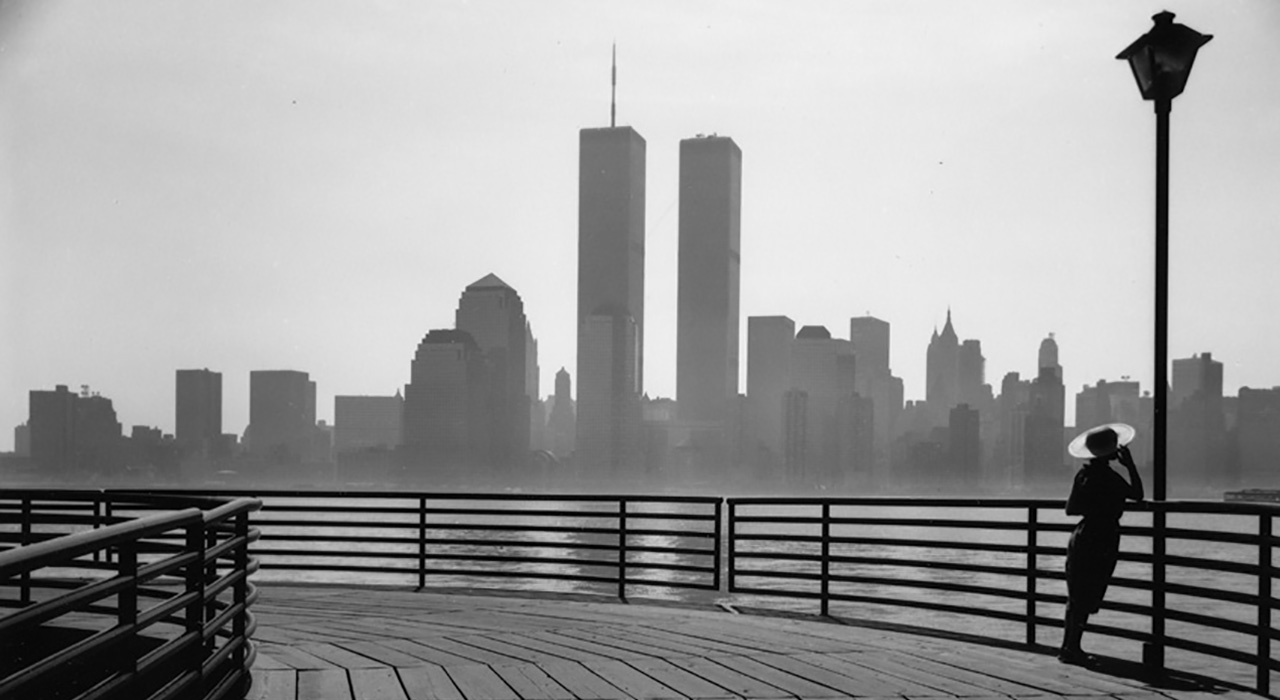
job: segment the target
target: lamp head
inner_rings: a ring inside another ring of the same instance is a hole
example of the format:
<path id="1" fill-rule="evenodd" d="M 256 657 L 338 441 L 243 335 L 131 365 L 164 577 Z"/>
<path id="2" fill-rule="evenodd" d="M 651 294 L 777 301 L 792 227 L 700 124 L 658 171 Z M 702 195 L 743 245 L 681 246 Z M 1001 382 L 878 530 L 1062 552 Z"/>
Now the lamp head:
<path id="1" fill-rule="evenodd" d="M 1117 55 L 1117 59 L 1126 60 L 1129 64 L 1144 100 L 1171 100 L 1183 92 L 1190 74 L 1198 49 L 1212 39 L 1211 35 L 1202 34 L 1188 27 L 1173 22 L 1175 14 L 1164 10 L 1153 17 L 1153 28 Z"/>

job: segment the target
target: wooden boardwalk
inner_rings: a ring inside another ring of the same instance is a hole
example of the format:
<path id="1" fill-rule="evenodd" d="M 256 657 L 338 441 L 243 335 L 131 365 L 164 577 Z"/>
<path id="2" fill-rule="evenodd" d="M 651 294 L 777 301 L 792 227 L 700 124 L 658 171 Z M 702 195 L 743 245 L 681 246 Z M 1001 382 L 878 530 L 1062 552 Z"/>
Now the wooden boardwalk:
<path id="1" fill-rule="evenodd" d="M 1063 665 L 1044 653 L 952 641 L 940 638 L 811 620 L 739 614 L 716 607 L 661 606 L 553 597 L 527 597 L 419 592 L 397 589 L 267 586 L 256 606 L 258 652 L 250 698 L 280 700 L 639 700 L 725 698 L 1022 698 L 1044 700 L 1054 697 L 1101 696 L 1123 700 L 1227 700 L 1256 696 L 1201 684 L 1161 682 L 1158 687 L 1119 667 L 1087 669 Z"/>

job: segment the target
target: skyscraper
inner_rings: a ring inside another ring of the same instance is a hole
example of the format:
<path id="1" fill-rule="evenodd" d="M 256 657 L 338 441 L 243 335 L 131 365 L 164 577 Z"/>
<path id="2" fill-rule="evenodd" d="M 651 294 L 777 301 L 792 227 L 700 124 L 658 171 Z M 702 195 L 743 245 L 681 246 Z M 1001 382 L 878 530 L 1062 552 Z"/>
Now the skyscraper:
<path id="1" fill-rule="evenodd" d="M 871 377 L 878 375 L 888 375 L 890 371 L 890 324 L 886 321 L 870 316 L 850 318 L 850 339 L 856 356 L 859 379 L 859 391 L 863 392 L 864 381 L 869 387 Z"/>
<path id="2" fill-rule="evenodd" d="M 402 444 L 404 400 L 398 391 L 394 396 L 335 396 L 334 419 L 334 451 L 340 454 L 346 452 L 373 449 L 392 450 Z"/>
<path id="3" fill-rule="evenodd" d="M 180 450 L 190 453 L 207 454 L 220 438 L 222 431 L 222 374 L 206 369 L 176 370 L 175 407 L 175 439 Z"/>
<path id="4" fill-rule="evenodd" d="M 510 467 L 528 452 L 530 445 L 530 417 L 531 409 L 529 352 L 533 351 L 532 334 L 523 310 L 523 303 L 518 293 L 494 274 L 490 274 L 468 286 L 461 295 L 456 315 L 456 329 L 471 335 L 486 363 L 486 400 L 488 425 L 481 428 L 488 447 L 490 465 L 500 468 Z"/>
<path id="5" fill-rule="evenodd" d="M 576 462 L 586 474 L 598 469 L 613 472 L 633 465 L 640 428 L 640 399 L 643 380 L 645 223 L 645 141 L 632 127 L 587 128 L 580 131 L 578 285 L 578 452 Z"/>
<path id="6" fill-rule="evenodd" d="M 1067 481 L 1071 473 L 1063 468 L 1067 458 L 1065 450 L 1065 391 L 1062 368 L 1058 361 L 1058 347 L 1052 333 L 1041 342 L 1038 355 L 1039 374 L 1030 384 L 1024 434 L 1024 464 L 1026 478 L 1031 481 L 1046 484 L 1055 484 Z"/>
<path id="7" fill-rule="evenodd" d="M 945 425 L 949 417 L 949 410 L 958 402 L 959 388 L 959 340 L 952 324 L 951 313 L 948 309 L 946 322 L 942 332 L 935 331 L 930 341 L 927 352 L 926 379 L 926 399 L 933 417 L 933 425 Z"/>
<path id="8" fill-rule="evenodd" d="M 316 386 L 306 372 L 288 370 L 250 371 L 250 422 L 247 441 L 250 453 L 277 463 L 295 463 L 303 460 L 311 452 L 316 422 Z"/>
<path id="9" fill-rule="evenodd" d="M 785 316 L 759 316 L 748 318 L 747 393 L 747 420 L 751 439 L 756 446 L 749 451 L 757 453 L 757 463 L 763 470 L 781 464 L 785 452 L 783 439 L 784 413 L 783 397 L 790 388 L 790 374 L 791 350 L 795 335 L 795 323 Z"/>
<path id="10" fill-rule="evenodd" d="M 888 470 L 891 460 L 892 440 L 903 405 L 903 387 L 901 379 L 893 376 L 890 367 L 890 323 L 871 316 L 850 318 L 850 339 L 856 359 L 855 389 L 861 396 L 871 398 L 874 410 L 874 458 L 873 483 L 882 483 L 889 477 Z"/>
<path id="11" fill-rule="evenodd" d="M 34 463 L 44 472 L 65 472 L 77 468 L 76 451 L 76 413 L 77 395 L 69 391 L 67 385 L 57 385 L 54 391 L 35 390 L 29 391 L 29 427 L 30 455 Z"/>
<path id="12" fill-rule="evenodd" d="M 576 424 L 571 387 L 571 377 L 563 366 L 557 373 L 555 379 L 555 392 L 547 426 L 550 437 L 551 450 L 555 456 L 562 459 L 570 455 L 574 450 Z"/>
<path id="13" fill-rule="evenodd" d="M 1229 481 L 1225 472 L 1226 450 L 1226 430 L 1223 406 L 1223 365 L 1206 352 L 1189 358 L 1173 360 L 1172 389 L 1170 393 L 1168 470 L 1172 489 L 1188 496 L 1193 488 L 1209 485 L 1222 486 Z"/>
<path id="14" fill-rule="evenodd" d="M 439 329 L 428 332 L 418 346 L 411 364 L 411 381 L 405 388 L 403 443 L 414 467 L 427 467 L 436 472 L 470 466 L 481 460 L 486 439 L 485 430 L 488 424 L 486 409 L 485 363 L 479 347 L 468 332 L 452 329 Z"/>
<path id="15" fill-rule="evenodd" d="M 575 460 L 580 475 L 588 477 L 612 477 L 627 476 L 630 469 L 638 466 L 642 415 L 639 386 L 639 344 L 638 329 L 631 316 L 619 308 L 610 313 L 606 306 L 588 317 L 579 334 L 579 383 L 577 407 L 577 427 Z"/>
<path id="16" fill-rule="evenodd" d="M 852 394 L 853 375 L 852 352 L 845 341 L 832 338 L 829 331 L 823 326 L 804 326 L 796 334 L 792 348 L 790 376 L 792 388 L 807 395 L 805 414 L 805 480 L 815 484 L 834 484 L 839 478 L 840 427 L 836 421 L 840 399 Z"/>
<path id="17" fill-rule="evenodd" d="M 983 386 L 985 382 L 985 359 L 982 354 L 980 341 L 975 339 L 965 339 L 961 345 L 957 357 L 957 386 L 958 390 L 957 401 L 967 404 L 976 411 L 982 404 L 984 397 Z"/>
<path id="18" fill-rule="evenodd" d="M 730 137 L 700 136 L 680 142 L 677 376 L 677 398 L 682 421 L 707 421 L 723 425 L 731 399 L 737 395 L 739 358 L 739 277 L 740 257 L 741 151 Z"/>

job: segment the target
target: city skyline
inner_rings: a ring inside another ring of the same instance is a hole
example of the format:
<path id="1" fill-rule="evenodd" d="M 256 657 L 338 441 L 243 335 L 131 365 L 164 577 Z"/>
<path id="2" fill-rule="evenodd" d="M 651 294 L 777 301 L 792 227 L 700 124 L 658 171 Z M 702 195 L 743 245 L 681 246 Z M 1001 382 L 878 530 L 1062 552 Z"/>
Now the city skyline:
<path id="1" fill-rule="evenodd" d="M 448 324 L 457 289 L 491 271 L 519 289 L 539 337 L 543 387 L 560 367 L 574 368 L 575 134 L 607 123 L 609 41 L 619 38 L 618 124 L 633 126 L 648 142 L 643 390 L 653 396 L 675 396 L 677 143 L 698 133 L 730 133 L 751 157 L 743 182 L 741 351 L 748 317 L 784 314 L 803 325 L 843 329 L 852 317 L 870 314 L 893 324 L 890 368 L 906 382 L 906 398 L 923 398 L 926 338 L 951 306 L 966 338 L 980 339 L 990 385 L 1011 370 L 1035 377 L 1034 344 L 1056 331 L 1068 396 L 1100 379 L 1150 382 L 1152 115 L 1114 54 L 1145 30 L 1164 3 L 944 5 L 748 5 L 736 16 L 674 5 L 560 6 L 585 21 L 560 30 L 546 17 L 503 3 L 452 8 L 351 10 L 169 8 L 145 2 L 94 7 L 13 2 L 2 5 L 0 218 L 5 358 L 0 364 L 0 450 L 11 447 L 11 427 L 25 421 L 27 391 L 83 383 L 114 399 L 121 421 L 173 429 L 173 370 L 204 366 L 223 375 L 224 430 L 240 433 L 247 423 L 249 371 L 284 367 L 307 371 L 319 386 L 318 417 L 332 420 L 333 395 L 389 395 L 406 381 L 405 361 L 424 332 Z M 1181 22 L 1215 36 L 1173 112 L 1171 358 L 1208 351 L 1224 362 L 1225 392 L 1274 386 L 1280 339 L 1268 322 L 1235 311 L 1280 302 L 1267 274 L 1280 259 L 1280 206 L 1268 195 L 1280 187 L 1280 90 L 1260 72 L 1277 61 L 1275 5 L 1187 3 L 1172 7 Z M 677 33 L 660 43 L 645 33 L 660 22 Z M 964 42 L 956 27 L 982 27 L 984 40 Z"/>

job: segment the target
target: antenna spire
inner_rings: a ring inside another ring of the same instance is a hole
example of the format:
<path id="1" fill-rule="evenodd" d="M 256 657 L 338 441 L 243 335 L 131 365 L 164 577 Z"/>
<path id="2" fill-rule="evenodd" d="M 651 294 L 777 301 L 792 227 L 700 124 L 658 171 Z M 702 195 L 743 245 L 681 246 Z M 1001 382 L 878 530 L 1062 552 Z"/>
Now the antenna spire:
<path id="1" fill-rule="evenodd" d="M 611 84 L 611 119 L 610 124 L 611 128 L 616 127 L 616 79 L 617 75 L 616 64 L 616 41 L 614 41 L 612 49 Z"/>

